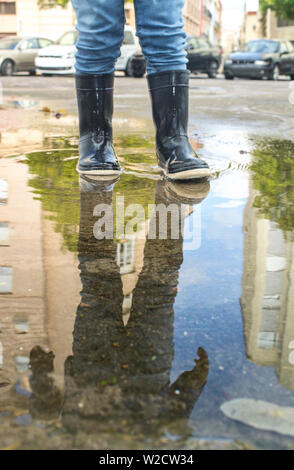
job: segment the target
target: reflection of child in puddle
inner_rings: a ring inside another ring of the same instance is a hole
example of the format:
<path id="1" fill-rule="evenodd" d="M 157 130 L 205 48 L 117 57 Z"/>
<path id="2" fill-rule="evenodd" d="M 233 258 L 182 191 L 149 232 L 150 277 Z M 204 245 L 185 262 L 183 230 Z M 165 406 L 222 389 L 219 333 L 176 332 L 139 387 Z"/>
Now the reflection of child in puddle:
<path id="1" fill-rule="evenodd" d="M 122 429 L 129 425 L 142 425 L 146 428 L 181 419 L 187 420 L 206 382 L 209 366 L 207 354 L 202 348 L 198 348 L 198 356 L 193 369 L 185 372 L 170 386 L 170 373 L 174 354 L 173 341 L 174 301 L 176 297 L 179 271 L 183 258 L 182 252 L 183 240 L 181 235 L 173 241 L 170 236 L 170 218 L 168 225 L 168 239 L 147 239 L 144 251 L 144 264 L 133 294 L 129 321 L 125 327 L 122 317 L 123 292 L 120 270 L 116 260 L 117 246 L 113 240 L 97 240 L 93 234 L 93 211 L 96 204 L 112 204 L 112 191 L 103 191 L 100 186 L 99 193 L 95 191 L 81 192 L 81 211 L 79 241 L 79 265 L 82 284 L 81 301 L 78 307 L 73 336 L 73 355 L 65 361 L 65 393 L 62 413 L 64 425 L 72 429 L 85 428 L 89 430 Z M 57 404 L 59 400 L 53 384 L 45 381 L 40 370 L 33 369 L 34 378 L 32 384 L 34 396 L 39 396 L 42 389 L 44 401 L 37 406 L 46 406 L 44 385 L 48 387 L 47 394 Z M 157 182 L 155 204 L 175 204 L 175 199 L 167 198 L 165 183 Z"/>

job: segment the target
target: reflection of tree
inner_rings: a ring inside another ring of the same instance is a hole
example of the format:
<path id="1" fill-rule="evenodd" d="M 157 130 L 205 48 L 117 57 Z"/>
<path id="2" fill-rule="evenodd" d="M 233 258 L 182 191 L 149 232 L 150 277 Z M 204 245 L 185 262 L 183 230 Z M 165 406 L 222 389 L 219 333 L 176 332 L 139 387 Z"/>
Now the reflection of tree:
<path id="1" fill-rule="evenodd" d="M 294 143 L 286 140 L 284 141 L 274 139 L 270 140 L 262 140 L 257 142 L 255 150 L 253 151 L 254 159 L 251 169 L 253 173 L 253 179 L 254 187 L 260 194 L 255 198 L 254 207 L 258 208 L 263 216 L 276 222 L 282 230 L 291 231 L 294 229 Z"/>
<path id="2" fill-rule="evenodd" d="M 42 203 L 43 209 L 51 213 L 48 219 L 56 221 L 55 230 L 63 235 L 65 245 L 68 250 L 73 251 L 77 251 L 77 246 L 78 234 L 76 229 L 79 223 L 79 184 L 77 174 L 75 170 L 76 164 L 76 159 L 69 159 L 72 155 L 70 151 L 65 152 L 57 150 L 58 151 L 38 152 L 27 154 L 27 163 L 31 172 L 34 176 L 29 181 L 30 186 L 34 188 L 34 192 Z"/>
<path id="3" fill-rule="evenodd" d="M 56 139 L 46 142 L 46 146 L 50 145 L 59 150 L 29 153 L 26 160 L 32 177 L 29 182 L 37 199 L 41 200 L 43 209 L 51 214 L 48 218 L 55 222 L 55 230 L 63 236 L 65 248 L 72 252 L 77 252 L 78 229 L 80 214 L 80 206 L 79 201 L 80 195 L 78 174 L 75 169 L 77 161 L 77 146 L 69 139 Z M 114 195 L 124 196 L 125 202 L 125 207 L 135 202 L 141 204 L 147 213 L 148 204 L 152 203 L 155 181 L 149 178 L 138 177 L 130 174 L 124 174 L 114 189 Z M 124 156 L 124 160 L 134 158 L 143 163 L 150 162 L 150 156 L 142 151 L 142 147 L 148 145 L 148 140 L 138 138 L 134 136 L 130 137 L 125 136 L 118 139 L 118 144 L 129 151 L 129 154 Z M 116 208 L 114 204 L 114 213 Z"/>
<path id="4" fill-rule="evenodd" d="M 124 298 L 122 276 L 116 260 L 117 248 L 114 239 L 97 240 L 93 233 L 93 210 L 99 204 L 113 205 L 113 187 L 105 183 L 90 183 L 88 178 L 81 178 L 81 211 L 78 249 L 79 266 L 82 285 L 81 300 L 78 306 L 73 334 L 72 355 L 65 360 L 65 386 L 63 400 L 51 376 L 53 369 L 53 353 L 46 353 L 39 346 L 33 349 L 30 356 L 32 371 L 31 385 L 33 394 L 30 400 L 30 409 L 33 416 L 52 417 L 61 412 L 63 425 L 66 429 L 74 432 L 81 430 L 87 433 L 125 433 L 129 435 L 147 434 L 160 437 L 167 431 L 188 434 L 190 415 L 205 386 L 209 369 L 209 361 L 206 351 L 200 347 L 191 351 L 191 359 L 195 357 L 192 369 L 184 372 L 172 383 L 170 378 L 174 353 L 174 308 L 180 268 L 183 260 L 183 242 L 181 231 L 176 239 L 172 238 L 172 227 L 176 223 L 171 216 L 167 218 L 167 236 L 164 240 L 159 237 L 160 214 L 155 210 L 149 222 L 156 227 L 156 238 L 147 238 L 144 249 L 144 263 L 137 282 L 133 290 L 128 323 L 124 325 L 122 308 Z M 172 203 L 180 207 L 181 203 L 167 193 L 166 182 L 157 181 L 154 204 L 168 206 Z M 200 202 L 204 197 L 202 192 L 194 196 Z"/>

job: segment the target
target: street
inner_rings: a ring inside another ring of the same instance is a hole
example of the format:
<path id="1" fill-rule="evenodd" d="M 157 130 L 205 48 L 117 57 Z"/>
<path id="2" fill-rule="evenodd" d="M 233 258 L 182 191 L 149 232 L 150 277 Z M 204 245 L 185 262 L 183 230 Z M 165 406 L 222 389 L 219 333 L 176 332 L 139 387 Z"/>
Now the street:
<path id="1" fill-rule="evenodd" d="M 114 145 L 124 173 L 112 184 L 81 177 L 75 172 L 78 155 L 78 121 L 73 77 L 35 77 L 20 75 L 0 78 L 4 97 L 0 108 L 1 147 L 0 160 L 0 246 L 1 252 L 0 289 L 2 305 L 0 355 L 1 376 L 0 419 L 1 424 L 0 447 L 7 449 L 135 449 L 293 449 L 293 401 L 294 376 L 293 271 L 293 190 L 294 118 L 291 82 L 285 79 L 277 81 L 208 79 L 204 76 L 192 76 L 190 83 L 190 112 L 189 133 L 192 145 L 213 171 L 210 180 L 189 184 L 173 183 L 159 176 L 154 145 L 154 130 L 146 80 L 130 78 L 117 74 L 115 84 Z M 170 232 L 164 239 L 148 237 L 151 217 L 148 209 L 159 206 L 183 211 L 183 225 L 175 238 Z M 117 228 L 121 219 L 123 232 L 116 231 L 109 239 L 94 235 L 100 207 L 110 209 L 112 229 Z M 131 236 L 123 230 L 133 222 L 134 209 L 144 215 Z"/>
<path id="2" fill-rule="evenodd" d="M 206 136 L 221 132 L 226 134 L 225 140 L 231 132 L 239 130 L 248 135 L 267 136 L 276 136 L 282 138 L 290 138 L 294 136 L 294 105 L 290 103 L 291 86 L 293 82 L 284 78 L 278 81 L 256 80 L 242 80 L 226 81 L 220 74 L 216 80 L 199 75 L 192 75 L 190 82 L 190 135 L 204 140 Z M 40 76 L 34 77 L 19 74 L 12 77 L 1 77 L 0 82 L 3 89 L 3 103 L 0 113 L 0 127 L 2 136 L 1 147 L 1 156 L 16 152 L 22 152 L 24 148 L 42 148 L 42 140 L 48 135 L 78 135 L 77 112 L 73 77 L 44 77 Z M 117 73 L 115 84 L 114 131 L 116 136 L 120 133 L 144 133 L 154 134 L 146 79 L 127 78 Z M 59 119 L 54 116 L 61 110 Z"/>

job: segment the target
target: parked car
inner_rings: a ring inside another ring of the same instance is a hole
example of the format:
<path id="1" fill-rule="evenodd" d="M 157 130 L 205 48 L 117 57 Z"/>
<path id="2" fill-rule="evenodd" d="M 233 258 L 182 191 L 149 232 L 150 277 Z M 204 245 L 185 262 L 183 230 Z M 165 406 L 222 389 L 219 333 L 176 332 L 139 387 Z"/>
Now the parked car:
<path id="1" fill-rule="evenodd" d="M 146 71 L 146 63 L 145 58 L 141 50 L 137 50 L 132 56 L 130 59 L 129 67 L 130 71 L 130 74 L 132 77 L 139 78 L 143 77 Z"/>
<path id="2" fill-rule="evenodd" d="M 34 61 L 39 50 L 53 43 L 51 39 L 36 37 L 31 37 L 27 38 L 15 37 L 9 36 L 11 37 L 6 37 L 0 40 L 0 70 L 2 75 L 11 75 L 15 72 L 23 71 L 27 71 L 31 74 L 35 74 L 35 68 Z"/>
<path id="3" fill-rule="evenodd" d="M 236 77 L 245 78 L 256 78 L 260 79 L 265 78 L 269 80 L 277 80 L 280 75 L 288 75 L 294 81 L 294 47 L 290 41 L 273 40 L 263 39 L 248 41 L 240 51 L 232 53 L 224 63 L 224 74 L 226 79 L 231 80 Z"/>
<path id="4" fill-rule="evenodd" d="M 76 47 L 75 46 L 78 38 L 78 34 L 76 30 L 72 30 L 67 32 L 54 44 L 40 51 L 35 60 L 36 72 L 43 75 L 62 74 L 73 74 L 75 70 L 74 68 Z M 121 49 L 121 55 L 116 64 L 116 70 L 124 71 L 127 76 L 132 75 L 131 62 L 132 55 L 138 50 L 138 41 L 134 31 L 130 26 L 126 26 L 124 36 L 123 43 Z"/>
<path id="5" fill-rule="evenodd" d="M 36 72 L 41 75 L 64 74 L 74 74 L 75 50 L 76 50 L 75 46 L 78 36 L 78 34 L 74 29 L 63 34 L 54 44 L 50 45 L 39 52 L 35 59 L 35 64 Z"/>
<path id="6" fill-rule="evenodd" d="M 206 73 L 209 78 L 216 78 L 222 59 L 222 49 L 218 46 L 212 46 L 208 40 L 203 37 L 188 37 L 187 44 L 187 54 L 188 61 L 187 68 L 193 73 Z"/>
<path id="7" fill-rule="evenodd" d="M 125 29 L 123 43 L 121 49 L 121 55 L 118 59 L 116 63 L 116 70 L 120 71 L 124 71 L 126 76 L 133 76 L 133 72 L 132 61 L 133 55 L 138 51 L 139 47 L 139 43 L 133 28 L 129 26 L 125 26 Z"/>
<path id="8" fill-rule="evenodd" d="M 189 37 L 187 41 L 187 55 L 188 61 L 187 68 L 193 73 L 207 73 L 210 78 L 215 78 L 216 76 L 222 60 L 222 48 L 219 46 L 212 46 L 209 41 L 202 37 Z M 141 77 L 145 74 L 146 67 L 144 55 L 141 51 L 137 51 L 133 56 L 129 66 L 132 68 L 132 76 Z"/>

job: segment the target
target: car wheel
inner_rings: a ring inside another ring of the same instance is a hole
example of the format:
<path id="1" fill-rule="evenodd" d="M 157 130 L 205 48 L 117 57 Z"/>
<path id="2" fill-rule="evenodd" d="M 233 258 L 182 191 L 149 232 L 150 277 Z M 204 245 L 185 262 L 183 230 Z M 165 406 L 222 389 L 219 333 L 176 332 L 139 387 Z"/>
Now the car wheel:
<path id="1" fill-rule="evenodd" d="M 270 80 L 278 81 L 277 80 L 279 79 L 280 71 L 279 66 L 277 65 L 275 65 L 273 69 L 268 78 Z"/>
<path id="2" fill-rule="evenodd" d="M 290 75 L 290 80 L 294 80 L 294 75 Z"/>
<path id="3" fill-rule="evenodd" d="M 134 70 L 133 73 L 133 77 L 136 78 L 142 78 L 144 76 L 145 72 L 146 71 L 142 72 L 139 72 Z"/>
<path id="4" fill-rule="evenodd" d="M 146 71 L 146 67 L 145 62 L 141 61 L 136 61 L 136 60 L 132 62 L 132 76 L 136 78 L 142 78 L 144 75 Z"/>
<path id="5" fill-rule="evenodd" d="M 132 60 L 133 59 L 129 59 L 127 63 L 127 66 L 125 70 L 125 76 L 130 77 L 134 76 L 133 75 Z"/>
<path id="6" fill-rule="evenodd" d="M 234 76 L 230 74 L 226 73 L 225 74 L 225 79 L 228 80 L 233 80 L 234 78 Z"/>
<path id="7" fill-rule="evenodd" d="M 209 78 L 216 78 L 218 69 L 218 63 L 216 61 L 212 61 L 210 65 L 209 69 L 207 73 Z"/>
<path id="8" fill-rule="evenodd" d="M 30 76 L 35 76 L 36 75 L 36 71 L 34 70 L 30 70 L 29 73 Z"/>
<path id="9" fill-rule="evenodd" d="M 4 61 L 1 68 L 1 74 L 3 75 L 7 75 L 9 76 L 13 74 L 15 70 L 15 66 L 13 61 L 9 59 L 8 59 Z"/>

